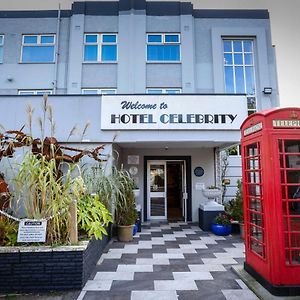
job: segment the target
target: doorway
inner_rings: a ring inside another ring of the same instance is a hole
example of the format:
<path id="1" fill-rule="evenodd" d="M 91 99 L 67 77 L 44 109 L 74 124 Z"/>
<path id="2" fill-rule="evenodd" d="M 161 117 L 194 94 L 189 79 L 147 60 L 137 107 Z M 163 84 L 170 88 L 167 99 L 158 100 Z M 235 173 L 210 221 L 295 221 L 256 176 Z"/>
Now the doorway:
<path id="1" fill-rule="evenodd" d="M 147 219 L 152 220 L 156 219 L 173 220 L 171 221 L 180 220 L 187 220 L 187 201 L 188 197 L 187 186 L 187 181 L 186 160 L 173 160 L 169 159 L 167 160 L 147 160 L 146 177 L 146 201 Z"/>
<path id="2" fill-rule="evenodd" d="M 183 168 L 183 162 L 177 161 L 171 161 L 167 163 L 167 220 L 184 220 L 184 214 L 183 205 L 184 207 L 183 198 L 184 189 L 183 174 L 182 175 Z"/>

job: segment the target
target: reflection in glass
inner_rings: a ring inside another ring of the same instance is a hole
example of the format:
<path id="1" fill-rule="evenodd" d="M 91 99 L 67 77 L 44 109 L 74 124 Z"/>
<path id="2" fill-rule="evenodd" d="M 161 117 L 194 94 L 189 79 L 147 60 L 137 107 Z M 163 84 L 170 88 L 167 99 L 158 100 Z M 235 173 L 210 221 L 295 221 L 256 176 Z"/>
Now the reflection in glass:
<path id="1" fill-rule="evenodd" d="M 150 170 L 150 191 L 153 192 L 165 192 L 165 166 L 163 165 L 151 165 Z"/>
<path id="2" fill-rule="evenodd" d="M 165 198 L 163 197 L 154 197 L 156 198 L 151 198 L 151 203 L 150 208 L 151 206 L 151 216 L 164 216 L 165 212 Z"/>

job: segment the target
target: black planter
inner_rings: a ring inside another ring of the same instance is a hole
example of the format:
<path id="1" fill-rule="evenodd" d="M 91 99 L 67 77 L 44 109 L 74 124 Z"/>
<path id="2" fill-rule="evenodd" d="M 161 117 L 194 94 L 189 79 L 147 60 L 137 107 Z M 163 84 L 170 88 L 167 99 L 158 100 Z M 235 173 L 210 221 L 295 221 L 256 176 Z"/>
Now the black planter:
<path id="1" fill-rule="evenodd" d="M 69 246 L 50 248 L 52 247 L 0 247 L 0 292 L 29 292 L 80 289 L 84 286 L 94 268 L 111 236 L 103 236 L 103 240 L 92 240 L 79 246 Z"/>

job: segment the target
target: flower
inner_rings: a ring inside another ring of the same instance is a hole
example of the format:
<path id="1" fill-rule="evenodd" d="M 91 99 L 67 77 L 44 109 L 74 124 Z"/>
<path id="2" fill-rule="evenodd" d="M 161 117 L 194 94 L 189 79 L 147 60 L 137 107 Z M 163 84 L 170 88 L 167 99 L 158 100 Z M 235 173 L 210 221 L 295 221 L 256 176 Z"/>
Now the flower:
<path id="1" fill-rule="evenodd" d="M 224 214 L 219 213 L 214 219 L 214 223 L 220 225 L 230 225 L 231 223 L 231 221 L 229 217 L 226 213 Z"/>

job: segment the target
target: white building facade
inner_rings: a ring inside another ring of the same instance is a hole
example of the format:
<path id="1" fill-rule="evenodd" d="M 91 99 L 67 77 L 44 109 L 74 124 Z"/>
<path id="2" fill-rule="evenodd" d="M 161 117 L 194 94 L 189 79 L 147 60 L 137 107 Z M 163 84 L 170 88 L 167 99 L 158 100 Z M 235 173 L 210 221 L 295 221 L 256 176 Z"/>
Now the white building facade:
<path id="1" fill-rule="evenodd" d="M 48 93 L 57 124 L 56 136 L 60 142 L 78 144 L 83 147 L 105 144 L 107 153 L 115 158 L 115 163 L 123 165 L 131 174 L 140 190 L 138 201 L 142 208 L 144 220 L 159 219 L 184 219 L 195 222 L 198 218 L 198 206 L 205 201 L 202 190 L 205 186 L 220 185 L 220 150 L 239 143 L 240 137 L 239 128 L 246 116 L 254 111 L 278 106 L 275 57 L 271 41 L 269 14 L 267 10 L 196 10 L 189 2 L 154 2 L 121 0 L 117 2 L 74 2 L 71 10 L 53 11 L 0 11 L 0 109 L 6 112 L 1 119 L 1 124 L 7 129 L 20 129 L 27 119 L 25 106 L 30 102 L 35 108 L 38 117 L 41 104 L 41 94 Z M 232 187 L 228 186 L 227 199 L 234 196 L 236 180 L 240 176 L 238 158 L 236 168 L 229 168 L 226 176 L 230 178 Z M 69 130 L 76 124 L 82 128 L 88 120 L 92 123 L 83 141 L 80 136 L 74 136 L 67 142 Z"/>

